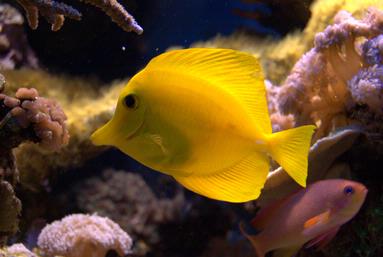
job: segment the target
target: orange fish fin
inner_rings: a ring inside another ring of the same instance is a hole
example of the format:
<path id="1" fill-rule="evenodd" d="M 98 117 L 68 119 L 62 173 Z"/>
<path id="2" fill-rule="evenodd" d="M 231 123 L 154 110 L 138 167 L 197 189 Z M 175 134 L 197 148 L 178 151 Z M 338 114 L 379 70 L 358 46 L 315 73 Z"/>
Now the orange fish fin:
<path id="1" fill-rule="evenodd" d="M 291 257 L 295 256 L 296 253 L 301 249 L 302 245 L 296 245 L 298 246 L 293 246 L 286 248 L 281 248 L 274 251 L 272 256 L 275 257 Z"/>
<path id="2" fill-rule="evenodd" d="M 330 216 L 330 210 L 327 211 L 316 216 L 308 220 L 304 223 L 304 228 L 306 229 L 311 228 L 316 225 L 318 224 L 322 224 L 328 221 Z"/>
<path id="3" fill-rule="evenodd" d="M 220 170 L 211 175 L 200 176 L 194 175 L 185 176 L 177 175 L 179 176 L 173 175 L 177 181 L 190 190 L 197 193 L 213 199 L 231 202 L 245 202 L 259 198 L 260 192 L 264 185 L 269 171 L 269 158 L 264 154 L 255 152 L 234 165 L 223 170 Z"/>
<path id="4" fill-rule="evenodd" d="M 244 226 L 243 222 L 240 222 L 239 226 L 240 230 L 243 235 L 244 236 L 249 240 L 253 247 L 255 251 L 256 255 L 256 257 L 264 257 L 265 255 L 264 251 L 261 249 L 261 245 L 258 240 L 256 235 L 251 235 L 247 233 L 244 227 Z"/>
<path id="5" fill-rule="evenodd" d="M 305 248 L 309 248 L 315 246 L 318 248 L 316 249 L 321 249 L 329 243 L 335 236 L 339 230 L 340 226 L 337 226 L 322 234 L 308 242 L 305 246 Z"/>

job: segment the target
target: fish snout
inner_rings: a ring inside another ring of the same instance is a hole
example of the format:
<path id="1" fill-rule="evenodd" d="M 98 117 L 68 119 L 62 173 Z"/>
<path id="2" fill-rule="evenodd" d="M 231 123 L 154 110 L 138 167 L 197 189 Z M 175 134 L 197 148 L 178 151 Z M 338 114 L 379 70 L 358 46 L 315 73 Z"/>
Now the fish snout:
<path id="1" fill-rule="evenodd" d="M 116 138 L 117 134 L 113 128 L 113 126 L 112 121 L 110 121 L 98 129 L 92 134 L 90 138 L 93 144 L 96 145 L 113 145 L 114 139 Z"/>

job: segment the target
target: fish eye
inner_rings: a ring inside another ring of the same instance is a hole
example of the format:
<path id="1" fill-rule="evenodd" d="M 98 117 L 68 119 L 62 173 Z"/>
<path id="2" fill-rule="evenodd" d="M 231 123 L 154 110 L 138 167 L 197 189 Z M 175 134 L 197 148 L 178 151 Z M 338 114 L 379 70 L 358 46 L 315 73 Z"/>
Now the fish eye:
<path id="1" fill-rule="evenodd" d="M 343 191 L 345 195 L 352 195 L 355 191 L 353 187 L 351 186 L 346 186 Z"/>
<path id="2" fill-rule="evenodd" d="M 126 107 L 128 107 L 130 109 L 136 109 L 138 106 L 138 101 L 137 96 L 133 94 L 128 94 L 130 95 L 125 96 L 123 100 Z"/>

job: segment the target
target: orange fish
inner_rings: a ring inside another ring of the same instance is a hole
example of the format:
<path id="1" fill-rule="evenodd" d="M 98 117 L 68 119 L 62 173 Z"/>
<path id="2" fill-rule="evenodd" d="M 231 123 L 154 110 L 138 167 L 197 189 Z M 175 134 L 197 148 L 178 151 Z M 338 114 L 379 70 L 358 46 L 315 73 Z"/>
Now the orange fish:
<path id="1" fill-rule="evenodd" d="M 260 210 L 256 217 L 252 220 L 251 224 L 259 233 L 252 235 L 247 234 L 241 225 L 241 231 L 251 242 L 254 247 L 258 257 L 264 257 L 267 252 L 275 250 L 273 257 L 288 257 L 292 256 L 304 245 L 307 247 L 315 246 L 321 248 L 331 241 L 338 231 L 340 226 L 349 221 L 360 209 L 365 199 L 368 190 L 365 186 L 359 183 L 347 180 L 339 179 L 329 179 L 320 181 L 313 184 L 290 195 L 285 198 L 275 202 Z"/>

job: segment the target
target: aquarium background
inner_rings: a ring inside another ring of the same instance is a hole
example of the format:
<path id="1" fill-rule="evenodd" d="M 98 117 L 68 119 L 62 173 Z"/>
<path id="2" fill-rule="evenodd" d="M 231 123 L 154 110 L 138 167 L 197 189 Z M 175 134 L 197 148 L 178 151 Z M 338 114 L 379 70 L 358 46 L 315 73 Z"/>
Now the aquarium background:
<path id="1" fill-rule="evenodd" d="M 41 95 L 55 99 L 61 104 L 69 119 L 69 132 L 71 136 L 68 147 L 52 155 L 29 142 L 14 150 L 20 174 L 18 183 L 14 184 L 15 194 L 21 201 L 22 207 L 17 232 L 6 237 L 7 246 L 20 241 L 29 249 L 36 247 L 39 233 L 45 225 L 73 213 L 96 213 L 109 218 L 117 223 L 132 237 L 134 244 L 130 256 L 204 257 L 225 256 L 255 256 L 252 246 L 239 231 L 239 222 L 249 222 L 258 210 L 257 203 L 232 204 L 213 200 L 195 194 L 183 188 L 170 177 L 147 168 L 115 149 L 93 147 L 88 139 L 92 132 L 111 117 L 117 93 L 130 77 L 143 68 L 151 58 L 169 49 L 195 47 L 216 47 L 233 48 L 253 53 L 263 58 L 266 79 L 275 85 L 282 84 L 296 62 L 314 46 L 314 34 L 324 30 L 326 26 L 332 24 L 334 15 L 340 10 L 347 9 L 359 19 L 369 6 L 383 7 L 378 1 L 367 1 L 363 4 L 356 1 L 337 1 L 333 4 L 324 0 L 311 1 L 203 0 L 190 1 L 164 0 L 123 0 L 119 1 L 145 30 L 142 35 L 125 32 L 96 7 L 74 0 L 64 1 L 83 13 L 82 21 L 66 19 L 62 28 L 56 32 L 52 32 L 49 24 L 40 17 L 38 29 L 32 30 L 25 22 L 21 27 L 27 37 L 24 48 L 29 47 L 39 63 L 30 71 L 32 64 L 21 61 L 12 69 L 0 70 L 7 82 L 5 92 L 12 96 L 18 87 L 36 87 Z M 372 112 L 366 104 L 359 104 L 356 108 L 345 111 L 347 118 L 351 117 L 358 120 L 356 130 L 352 122 L 352 142 L 346 142 L 350 134 L 339 136 L 335 132 L 349 126 L 328 127 L 315 140 L 324 139 L 319 151 L 322 159 L 314 159 L 313 166 L 328 162 L 327 170 L 339 163 L 347 163 L 349 173 L 325 173 L 334 176 L 349 178 L 362 182 L 369 187 L 369 196 L 360 213 L 349 223 L 343 226 L 339 234 L 324 250 L 304 249 L 297 256 L 369 256 L 383 256 L 383 242 L 380 236 L 383 229 L 383 202 L 380 175 L 382 151 L 381 117 L 379 112 Z M 0 4 L 10 4 L 24 15 L 24 11 L 16 1 L 4 0 Z M 286 191 L 276 188 L 271 197 L 282 195 Z M 111 250 L 106 256 L 118 256 L 118 252 Z M 337 135 L 336 139 L 328 138 L 333 132 Z M 289 122 L 283 122 L 282 127 Z"/>

